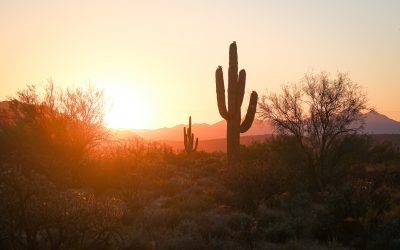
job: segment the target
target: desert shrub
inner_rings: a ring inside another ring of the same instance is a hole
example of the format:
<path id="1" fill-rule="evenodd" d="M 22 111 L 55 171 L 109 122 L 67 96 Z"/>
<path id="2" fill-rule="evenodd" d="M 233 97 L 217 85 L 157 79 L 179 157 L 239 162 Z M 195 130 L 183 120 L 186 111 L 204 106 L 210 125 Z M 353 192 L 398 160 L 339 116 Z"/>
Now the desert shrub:
<path id="1" fill-rule="evenodd" d="M 400 217 L 391 218 L 387 219 L 380 224 L 373 232 L 369 240 L 367 249 L 385 249 L 392 250 L 400 248 Z"/>
<path id="2" fill-rule="evenodd" d="M 255 163 L 253 164 L 243 164 L 239 165 L 234 169 L 227 169 L 221 176 L 220 181 L 224 183 L 228 189 L 232 190 L 232 195 L 227 202 L 231 205 L 247 211 L 252 211 L 256 209 L 261 202 L 267 199 L 275 193 L 279 191 L 275 185 L 277 185 L 273 171 L 268 166 Z"/>
<path id="3" fill-rule="evenodd" d="M 369 153 L 369 160 L 370 162 L 375 164 L 393 162 L 398 161 L 399 157 L 398 146 L 394 145 L 393 143 L 387 142 L 383 142 L 381 143 L 375 143 L 373 147 L 371 149 Z"/>
<path id="4" fill-rule="evenodd" d="M 322 195 L 323 199 L 323 205 L 324 209 L 319 210 L 318 217 L 319 225 L 315 231 L 315 237 L 324 240 L 328 240 L 334 238 L 339 242 L 343 244 L 358 248 L 364 248 L 368 246 L 368 239 L 375 235 L 376 230 L 382 223 L 385 217 L 385 213 L 388 212 L 393 204 L 393 190 L 383 182 L 377 182 L 372 178 L 370 179 L 353 179 L 340 188 L 332 188 L 328 190 Z"/>
<path id="5" fill-rule="evenodd" d="M 199 229 L 208 244 L 208 249 L 246 249 L 253 246 L 258 236 L 258 229 L 257 222 L 254 217 L 245 213 L 237 211 L 231 211 L 222 207 L 211 209 L 196 217 L 196 221 Z"/>
<path id="6" fill-rule="evenodd" d="M 325 175 L 326 185 L 329 186 L 339 187 L 345 184 L 350 175 L 357 174 L 357 170 L 361 173 L 365 171 L 365 167 L 369 160 L 370 151 L 373 147 L 372 139 L 367 135 L 347 135 L 339 138 L 332 147 L 332 151 L 326 159 L 326 170 Z"/>
<path id="7" fill-rule="evenodd" d="M 228 225 L 229 216 L 229 212 L 225 210 L 220 211 L 215 209 L 208 211 L 199 219 L 198 223 L 200 228 L 202 232 L 205 232 L 209 241 L 214 241 L 217 246 L 220 242 L 224 242 L 231 238 L 231 230 Z"/>
<path id="8" fill-rule="evenodd" d="M 120 245 L 122 241 L 121 233 L 122 225 L 122 219 L 125 213 L 124 205 L 119 199 L 109 198 L 97 199 L 94 195 L 87 192 L 74 190 L 58 191 L 55 185 L 42 175 L 15 166 L 2 164 L 0 176 L 2 185 L 0 187 L 1 235 L 3 235 L 1 244 L 7 248 L 25 249 L 40 248 L 63 249 L 77 248 L 81 249 L 96 248 L 112 248 Z"/>
<path id="9" fill-rule="evenodd" d="M 309 177 L 309 173 L 307 173 L 306 166 L 307 162 L 306 157 L 293 137 L 287 136 L 278 136 L 269 141 L 269 148 L 270 154 L 268 155 L 271 167 L 274 169 L 276 177 L 278 178 L 277 181 L 281 186 L 281 191 L 293 193 L 302 192 L 306 191 L 313 187 L 312 182 Z"/>
<path id="10" fill-rule="evenodd" d="M 311 196 L 307 193 L 302 193 L 291 195 L 286 193 L 277 197 L 273 197 L 274 201 L 272 203 L 269 201 L 261 205 L 257 210 L 256 215 L 260 228 L 263 239 L 272 242 L 278 242 L 283 243 L 296 238 L 309 239 L 313 239 L 313 230 L 317 224 L 317 211 L 320 209 L 318 204 L 314 202 Z"/>
<path id="11" fill-rule="evenodd" d="M 182 213 L 174 209 L 168 208 L 152 207 L 148 207 L 143 211 L 143 215 L 141 221 L 144 225 L 144 227 L 147 232 L 153 231 L 169 230 L 177 226 L 180 222 L 188 217 L 188 213 Z"/>
<path id="12" fill-rule="evenodd" d="M 285 250 L 345 250 L 350 249 L 339 244 L 334 242 L 327 244 L 322 243 L 315 241 L 296 239 L 293 240 L 290 240 L 284 244 L 278 243 L 264 242 L 260 242 L 259 247 L 256 249 L 264 249 Z"/>
<path id="13" fill-rule="evenodd" d="M 289 222 L 288 214 L 282 210 L 272 209 L 261 205 L 257 211 L 257 220 L 259 224 L 260 229 L 261 239 L 268 241 L 268 242 L 283 243 L 293 237 L 295 233 L 292 227 Z"/>
<path id="14" fill-rule="evenodd" d="M 339 73 L 336 79 L 331 79 L 328 73 L 322 72 L 319 74 L 306 74 L 304 78 L 297 84 L 286 85 L 282 87 L 282 93 L 278 94 L 271 94 L 262 96 L 259 106 L 260 110 L 259 114 L 260 118 L 269 120 L 281 135 L 291 135 L 305 156 L 306 164 L 304 170 L 308 175 L 308 179 L 313 185 L 315 190 L 322 191 L 329 182 L 336 179 L 330 174 L 335 171 L 336 165 L 333 157 L 334 147 L 342 141 L 344 137 L 356 133 L 361 130 L 364 118 L 362 112 L 368 110 L 366 95 L 358 84 L 353 83 L 346 74 Z"/>
<path id="15" fill-rule="evenodd" d="M 300 193 L 296 194 L 282 202 L 280 208 L 286 211 L 289 224 L 293 229 L 296 238 L 300 238 L 309 239 L 314 238 L 314 231 L 319 229 L 315 227 L 317 227 L 318 223 L 318 213 L 323 209 L 319 203 L 308 193 Z"/>
<path id="16" fill-rule="evenodd" d="M 295 234 L 294 231 L 289 222 L 284 220 L 284 221 L 279 222 L 272 224 L 267 227 L 262 229 L 262 233 L 264 237 L 264 239 L 270 242 L 283 243 L 287 242 L 289 239 L 293 238 Z"/>
<path id="17" fill-rule="evenodd" d="M 154 249 L 155 243 L 154 245 L 154 241 L 149 241 L 151 240 L 146 239 L 145 235 L 142 230 L 138 230 L 134 228 L 133 229 L 123 232 L 126 234 L 124 243 L 124 247 L 120 249 L 129 250 L 136 250 L 138 249 L 143 250 L 147 250 Z"/>
<path id="18" fill-rule="evenodd" d="M 255 238 L 257 233 L 258 227 L 256 219 L 252 216 L 245 213 L 237 212 L 236 213 L 232 213 L 229 217 L 228 224 L 229 227 L 232 231 L 233 237 L 237 239 L 241 242 L 245 244 L 249 244 L 252 243 Z"/>
<path id="19" fill-rule="evenodd" d="M 140 190 L 157 189 L 159 185 L 163 185 L 166 181 L 176 176 L 176 167 L 172 162 L 175 154 L 170 150 L 171 148 L 163 144 L 147 142 L 137 136 L 125 141 L 107 142 L 97 147 L 83 163 L 83 174 L 82 178 L 85 185 L 95 189 L 97 192 L 101 193 L 111 189 L 121 189 L 122 186 L 129 187 L 129 178 L 134 178 L 133 182 L 140 182 Z M 139 189 L 139 186 L 134 187 Z"/>
<path id="20" fill-rule="evenodd" d="M 203 177 L 211 176 L 215 176 L 222 169 L 223 165 L 222 159 L 219 156 L 211 154 L 212 155 L 205 156 L 196 160 L 193 165 L 193 169 L 191 169 L 190 174 L 193 179 L 197 179 Z"/>
<path id="21" fill-rule="evenodd" d="M 254 141 L 249 145 L 241 145 L 240 151 L 241 161 L 244 162 L 260 162 L 265 163 L 269 161 L 271 152 L 271 141 L 275 139 L 277 139 L 271 136 L 270 140 L 267 140 L 263 142 Z"/>
<path id="22" fill-rule="evenodd" d="M 209 208 L 213 203 L 212 197 L 204 193 L 203 193 L 201 189 L 195 187 L 191 187 L 187 186 L 185 191 L 181 191 L 177 194 L 173 196 L 168 198 L 162 205 L 162 207 L 169 208 L 182 212 L 195 213 L 199 213 Z"/>
<path id="23" fill-rule="evenodd" d="M 50 82 L 46 87 L 39 89 L 34 86 L 29 86 L 25 89 L 18 92 L 9 102 L 9 111 L 11 115 L 11 120 L 0 120 L 0 137 L 5 150 L 0 150 L 0 158 L 9 159 L 8 155 L 16 155 L 12 162 L 28 165 L 46 176 L 51 180 L 56 181 L 57 186 L 61 184 L 70 185 L 80 185 L 82 161 L 90 150 L 106 139 L 109 131 L 104 127 L 103 122 L 105 103 L 103 92 L 92 87 L 71 89 L 57 88 Z"/>
<path id="24" fill-rule="evenodd" d="M 293 137 L 287 136 L 276 136 L 263 143 L 254 143 L 248 146 L 242 146 L 241 153 L 243 164 L 252 164 L 263 165 L 267 167 L 271 177 L 274 177 L 276 185 L 279 185 L 279 189 L 275 193 L 280 191 L 297 192 L 301 192 L 307 190 L 312 186 L 307 175 L 306 171 L 304 171 L 306 162 L 306 155 L 301 150 Z M 267 180 L 270 182 L 273 180 Z"/>
<path id="25" fill-rule="evenodd" d="M 55 199 L 54 194 L 55 188 L 53 184 L 47 180 L 44 176 L 36 174 L 33 170 L 29 171 L 25 171 L 20 167 L 2 163 L 0 175 L 1 183 L 0 189 L 1 233 L 3 236 L 2 241 L 2 245 L 8 246 L 7 248 L 18 248 L 39 247 L 39 236 L 50 222 L 48 215 L 47 208 L 53 204 Z"/>
<path id="26" fill-rule="evenodd" d="M 307 189 L 310 185 L 306 175 L 303 170 L 305 162 L 303 153 L 299 150 L 297 145 L 291 137 L 278 137 L 272 139 L 265 143 L 255 143 L 247 147 L 242 147 L 243 156 L 242 163 L 234 169 L 227 169 L 221 174 L 222 182 L 234 193 L 232 204 L 248 211 L 255 210 L 259 204 L 277 194 L 288 192 L 297 193 Z M 261 153 L 253 154 L 253 149 L 257 152 L 263 152 Z"/>
<path id="27" fill-rule="evenodd" d="M 261 227 L 266 227 L 270 225 L 271 224 L 278 223 L 285 220 L 287 216 L 285 212 L 283 210 L 271 208 L 267 206 L 263 205 L 261 205 L 257 210 L 256 214 L 258 223 Z"/>
<path id="28" fill-rule="evenodd" d="M 164 237 L 159 243 L 159 249 L 172 250 L 189 249 L 197 250 L 206 249 L 206 242 L 204 241 L 196 223 L 190 220 L 184 220 L 175 228 Z"/>
<path id="29" fill-rule="evenodd" d="M 308 162 L 307 155 L 297 142 L 293 136 L 274 136 L 264 143 L 254 143 L 249 146 L 242 146 L 241 152 L 243 164 L 251 164 L 260 163 L 268 167 L 269 172 L 271 172 L 270 176 L 274 176 L 276 182 L 279 186 L 279 191 L 294 193 L 309 192 L 313 192 L 317 191 L 313 179 L 308 171 Z M 370 151 L 373 147 L 370 137 L 363 135 L 347 135 L 336 139 L 334 144 L 331 147 L 330 153 L 324 158 L 324 167 L 325 169 L 323 179 L 326 186 L 341 186 L 352 171 L 358 167 L 364 170 L 366 163 L 368 163 Z M 260 175 L 262 175 L 262 171 L 259 171 Z M 267 180 L 271 183 L 271 178 Z"/>
<path id="30" fill-rule="evenodd" d="M 353 191 L 351 185 L 347 185 L 339 189 L 331 189 L 324 194 L 324 209 L 320 210 L 318 214 L 318 225 L 315 229 L 315 235 L 318 239 L 326 241 L 333 239 L 340 241 L 347 240 L 342 237 L 353 238 L 361 237 L 364 232 L 363 228 L 354 233 L 358 235 L 346 235 L 346 229 L 352 224 L 355 226 L 359 224 L 358 218 L 366 212 L 366 201 L 363 193 L 361 193 L 357 196 L 352 194 Z"/>
<path id="31" fill-rule="evenodd" d="M 212 176 L 218 173 L 222 167 L 224 163 L 224 159 L 225 155 L 221 153 L 213 152 L 215 153 L 210 153 L 202 151 L 197 151 L 190 154 L 183 152 L 178 153 L 174 159 L 169 162 L 178 167 L 181 171 L 188 173 L 192 180 L 196 180 L 199 178 L 205 177 Z"/>

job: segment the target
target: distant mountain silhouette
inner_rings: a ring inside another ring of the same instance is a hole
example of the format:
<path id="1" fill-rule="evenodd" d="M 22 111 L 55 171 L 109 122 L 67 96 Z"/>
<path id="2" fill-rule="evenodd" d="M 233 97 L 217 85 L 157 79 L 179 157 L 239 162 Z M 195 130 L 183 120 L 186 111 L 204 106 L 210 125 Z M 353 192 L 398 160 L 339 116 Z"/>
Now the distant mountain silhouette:
<path id="1" fill-rule="evenodd" d="M 168 141 L 183 141 L 183 128 L 188 124 L 181 124 L 170 128 L 148 129 L 125 129 L 116 131 L 117 137 L 121 138 L 135 134 L 147 140 Z M 384 115 L 374 111 L 371 111 L 365 114 L 365 119 L 364 132 L 370 134 L 400 134 L 400 122 L 394 120 Z M 211 125 L 204 123 L 196 124 L 192 124 L 192 129 L 196 137 L 198 137 L 200 142 L 206 140 L 222 139 L 226 138 L 226 120 L 221 120 L 221 121 Z M 245 133 L 240 135 L 243 137 L 262 135 L 269 135 L 274 133 L 274 129 L 269 121 L 263 121 L 255 119 L 251 128 Z M 0 111 L 8 110 L 10 101 L 2 101 L 0 104 Z"/>
<path id="2" fill-rule="evenodd" d="M 184 124 L 182 124 L 169 128 L 163 128 L 151 130 L 147 129 L 136 129 L 130 130 L 145 139 L 152 140 L 183 141 L 183 132 Z M 211 125 L 205 123 L 197 124 L 192 124 L 192 130 L 195 135 L 199 140 L 203 140 L 220 139 L 226 137 L 226 120 L 221 121 Z M 245 133 L 240 136 L 248 136 L 270 134 L 273 132 L 273 128 L 269 122 L 265 121 L 255 120 L 252 127 Z"/>
<path id="3" fill-rule="evenodd" d="M 394 120 L 374 111 L 371 111 L 365 114 L 365 119 L 364 132 L 370 134 L 400 134 L 400 122 Z M 174 141 L 183 141 L 183 127 L 186 126 L 182 124 L 169 128 L 163 128 L 152 130 L 143 129 L 139 130 L 130 130 L 145 139 L 151 140 Z M 203 123 L 201 124 L 192 124 L 194 135 L 199 138 L 200 142 L 205 140 L 222 139 L 226 137 L 226 120 L 221 121 L 211 125 Z M 241 135 L 242 137 L 260 135 L 265 135 L 274 134 L 274 129 L 271 123 L 268 121 L 255 120 L 251 128 L 245 133 Z"/>
<path id="4" fill-rule="evenodd" d="M 226 138 L 222 138 L 218 139 L 212 139 L 200 141 L 199 139 L 198 150 L 201 151 L 212 152 L 217 151 L 226 152 Z M 250 136 L 241 136 L 241 144 L 244 145 L 249 145 L 254 142 L 263 142 L 271 138 L 271 135 L 252 135 Z M 184 145 L 183 145 L 182 141 L 176 141 L 162 140 L 161 143 L 164 143 L 170 146 L 175 150 L 180 151 L 184 149 Z"/>
<path id="5" fill-rule="evenodd" d="M 365 121 L 364 132 L 368 133 L 369 134 L 400 134 L 400 122 L 394 120 L 386 116 L 375 111 L 371 111 L 366 114 L 365 115 Z"/>

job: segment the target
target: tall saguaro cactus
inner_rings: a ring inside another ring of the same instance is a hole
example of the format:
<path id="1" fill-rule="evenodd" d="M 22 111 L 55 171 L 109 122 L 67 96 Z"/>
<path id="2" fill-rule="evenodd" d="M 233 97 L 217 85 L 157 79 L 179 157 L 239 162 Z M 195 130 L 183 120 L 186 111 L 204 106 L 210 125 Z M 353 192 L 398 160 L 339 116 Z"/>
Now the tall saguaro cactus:
<path id="1" fill-rule="evenodd" d="M 197 137 L 194 145 L 193 141 L 194 143 L 194 134 L 192 133 L 191 120 L 191 115 L 189 118 L 189 126 L 187 130 L 186 131 L 186 127 L 184 127 L 184 141 L 185 151 L 188 153 L 195 152 L 197 149 L 198 143 L 198 139 Z"/>
<path id="2" fill-rule="evenodd" d="M 246 78 L 246 73 L 244 69 L 240 70 L 238 75 L 238 59 L 236 41 L 230 44 L 229 53 L 228 84 L 228 108 L 226 107 L 225 98 L 225 92 L 223 75 L 223 71 L 221 66 L 218 67 L 216 71 L 216 87 L 218 107 L 220 115 L 227 121 L 227 145 L 228 165 L 231 167 L 238 163 L 239 159 L 240 143 L 240 133 L 246 132 L 251 126 L 253 122 L 256 110 L 258 97 L 257 92 L 252 91 L 248 108 L 245 118 L 241 124 L 241 107 L 244 97 Z"/>

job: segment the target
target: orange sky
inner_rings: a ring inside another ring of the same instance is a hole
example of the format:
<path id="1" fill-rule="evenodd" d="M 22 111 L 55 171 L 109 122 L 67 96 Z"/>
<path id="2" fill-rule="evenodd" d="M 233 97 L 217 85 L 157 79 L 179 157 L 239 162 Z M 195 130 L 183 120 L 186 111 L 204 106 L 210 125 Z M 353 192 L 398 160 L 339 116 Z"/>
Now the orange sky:
<path id="1" fill-rule="evenodd" d="M 106 90 L 114 106 L 107 119 L 111 125 L 141 128 L 153 128 L 185 123 L 191 114 L 194 122 L 212 123 L 221 120 L 217 109 L 214 78 L 216 66 L 221 65 L 226 69 L 228 64 L 228 47 L 231 41 L 238 41 L 239 67 L 247 70 L 247 93 L 255 89 L 259 94 L 279 89 L 280 84 L 299 81 L 306 72 L 323 70 L 335 73 L 339 71 L 348 72 L 351 78 L 366 88 L 372 106 L 378 111 L 400 121 L 400 1 L 322 1 L 315 0 L 293 1 L 122 1 L 54 1 L 34 1 L 0 0 L 0 101 L 12 95 L 27 84 L 45 84 L 50 77 L 58 86 L 79 86 L 89 82 Z M 247 109 L 247 100 L 242 108 Z"/>

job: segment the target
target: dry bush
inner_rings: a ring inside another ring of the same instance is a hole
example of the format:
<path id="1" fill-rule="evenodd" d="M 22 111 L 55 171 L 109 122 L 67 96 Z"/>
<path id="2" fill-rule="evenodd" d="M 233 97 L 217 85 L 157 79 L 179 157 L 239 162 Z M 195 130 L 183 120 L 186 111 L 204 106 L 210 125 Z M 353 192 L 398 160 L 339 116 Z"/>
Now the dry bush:
<path id="1" fill-rule="evenodd" d="M 356 133 L 362 129 L 363 123 L 363 112 L 368 111 L 366 95 L 362 90 L 360 86 L 350 80 L 347 75 L 339 73 L 335 79 L 330 78 L 327 73 L 322 72 L 321 74 L 307 74 L 300 83 L 283 86 L 281 94 L 276 94 L 264 95 L 261 102 L 259 104 L 260 110 L 259 114 L 261 118 L 270 120 L 280 134 L 291 135 L 293 136 L 305 155 L 308 163 L 304 171 L 308 171 L 309 179 L 313 181 L 315 188 L 320 191 L 326 186 L 330 179 L 336 162 L 330 160 L 334 146 L 339 143 L 344 135 Z"/>
<path id="2" fill-rule="evenodd" d="M 123 227 L 122 220 L 126 212 L 123 204 L 120 200 L 113 198 L 107 198 L 99 199 L 90 193 L 76 190 L 58 191 L 55 186 L 45 177 L 32 171 L 27 171 L 17 166 L 2 164 L 0 176 L 2 185 L 0 186 L 1 236 L 1 245 L 6 248 L 25 249 L 41 249 L 45 248 L 58 249 L 86 249 L 115 247 L 121 245 L 123 239 L 121 233 Z"/>

